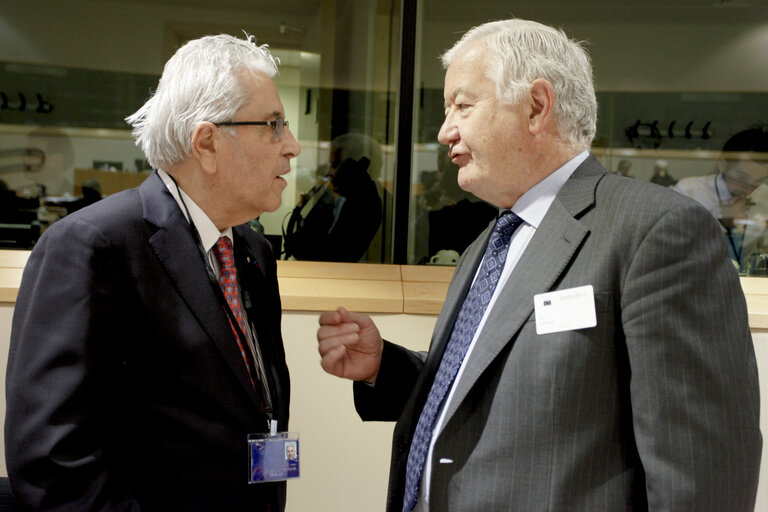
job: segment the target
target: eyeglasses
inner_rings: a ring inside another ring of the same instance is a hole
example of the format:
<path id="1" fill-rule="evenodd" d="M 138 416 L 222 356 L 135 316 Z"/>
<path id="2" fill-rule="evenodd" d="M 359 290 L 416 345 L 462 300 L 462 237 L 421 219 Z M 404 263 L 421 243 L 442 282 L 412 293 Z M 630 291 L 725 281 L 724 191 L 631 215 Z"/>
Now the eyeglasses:
<path id="1" fill-rule="evenodd" d="M 282 118 L 278 118 L 271 121 L 243 121 L 235 122 L 237 121 L 214 123 L 217 126 L 255 126 L 264 125 L 272 127 L 276 138 L 280 139 L 283 133 L 284 128 L 289 128 L 289 122 Z"/>

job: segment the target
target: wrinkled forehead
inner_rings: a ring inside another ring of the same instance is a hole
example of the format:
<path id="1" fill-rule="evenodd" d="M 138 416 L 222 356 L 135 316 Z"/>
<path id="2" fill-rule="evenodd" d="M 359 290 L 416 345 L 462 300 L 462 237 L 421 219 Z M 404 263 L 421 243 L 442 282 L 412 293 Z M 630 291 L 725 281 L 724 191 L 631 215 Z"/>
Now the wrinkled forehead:
<path id="1" fill-rule="evenodd" d="M 445 83 L 445 93 L 448 94 L 449 90 L 449 84 L 454 87 L 463 80 L 473 80 L 479 78 L 488 78 L 487 68 L 489 64 L 488 50 L 482 41 L 478 41 L 469 45 L 461 50 L 454 58 L 446 70 L 444 79 Z"/>
<path id="2" fill-rule="evenodd" d="M 262 117 L 266 120 L 284 116 L 284 108 L 280 98 L 278 89 L 273 80 L 263 72 L 247 72 L 240 76 L 245 92 L 245 100 L 238 112 Z"/>

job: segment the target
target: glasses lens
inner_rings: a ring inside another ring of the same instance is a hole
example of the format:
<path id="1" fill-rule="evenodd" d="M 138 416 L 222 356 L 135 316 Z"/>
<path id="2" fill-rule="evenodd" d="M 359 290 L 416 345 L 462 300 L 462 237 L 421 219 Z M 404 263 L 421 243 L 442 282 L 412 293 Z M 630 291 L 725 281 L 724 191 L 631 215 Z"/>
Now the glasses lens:
<path id="1" fill-rule="evenodd" d="M 282 137 L 284 127 L 287 126 L 287 122 L 282 118 L 279 118 L 274 121 L 274 131 L 275 135 L 278 139 Z"/>

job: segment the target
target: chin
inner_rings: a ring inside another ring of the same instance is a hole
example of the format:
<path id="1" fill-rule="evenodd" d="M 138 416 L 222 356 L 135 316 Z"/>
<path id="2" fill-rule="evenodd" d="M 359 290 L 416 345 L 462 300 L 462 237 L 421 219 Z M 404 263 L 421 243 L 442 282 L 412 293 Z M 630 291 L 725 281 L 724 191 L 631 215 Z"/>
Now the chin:
<path id="1" fill-rule="evenodd" d="M 282 200 L 280 196 L 277 201 L 273 201 L 265 205 L 260 209 L 261 213 L 270 213 L 275 211 L 279 209 L 282 203 Z"/>
<path id="2" fill-rule="evenodd" d="M 461 189 L 474 195 L 480 198 L 479 191 L 473 182 L 469 180 L 458 180 L 458 184 Z"/>

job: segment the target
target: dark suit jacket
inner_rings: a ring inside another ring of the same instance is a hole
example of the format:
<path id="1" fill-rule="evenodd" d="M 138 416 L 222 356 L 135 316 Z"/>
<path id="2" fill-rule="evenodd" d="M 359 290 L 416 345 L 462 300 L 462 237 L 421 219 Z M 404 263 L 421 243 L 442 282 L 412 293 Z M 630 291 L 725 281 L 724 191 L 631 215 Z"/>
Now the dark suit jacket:
<path id="1" fill-rule="evenodd" d="M 460 380 L 435 444 L 430 492 L 431 512 L 554 511 L 751 511 L 755 501 L 761 446 L 757 370 L 743 295 L 718 224 L 699 204 L 667 189 L 607 173 L 593 156 L 580 166 L 562 188 L 501 293 Z M 413 432 L 457 314 L 487 244 L 490 228 L 466 252 L 458 265 L 435 329 L 428 355 L 414 353 L 387 342 L 375 388 L 355 383 L 356 405 L 363 419 L 399 420 L 395 428 L 387 511 L 401 511 L 406 460 Z M 537 336 L 533 295 L 593 284 L 597 327 Z"/>
<path id="2" fill-rule="evenodd" d="M 284 509 L 285 483 L 249 485 L 247 434 L 267 431 L 267 419 L 261 411 L 223 307 L 208 277 L 190 225 L 156 173 L 135 189 L 116 194 L 51 225 L 31 254 L 23 278 L 14 314 L 7 377 L 6 457 L 9 474 L 18 500 L 36 510 L 280 511 Z M 280 332 L 281 308 L 274 259 L 266 239 L 244 226 L 234 228 L 234 247 L 242 288 L 250 297 L 249 317 L 254 325 L 271 381 L 275 413 L 281 430 L 288 428 L 289 379 Z"/>

